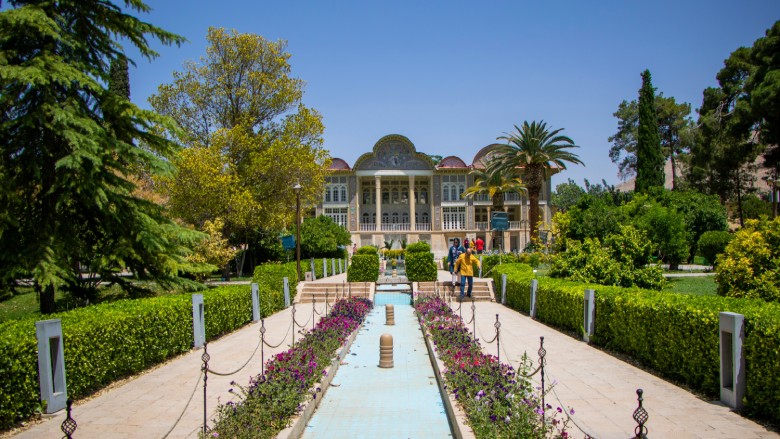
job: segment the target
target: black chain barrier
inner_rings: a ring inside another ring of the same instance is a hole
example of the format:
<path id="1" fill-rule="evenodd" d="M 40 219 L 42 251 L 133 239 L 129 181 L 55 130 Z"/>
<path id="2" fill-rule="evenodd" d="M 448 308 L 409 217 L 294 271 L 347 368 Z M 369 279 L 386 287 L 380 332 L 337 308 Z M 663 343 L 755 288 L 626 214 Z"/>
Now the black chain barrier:
<path id="1" fill-rule="evenodd" d="M 61 431 L 65 434 L 62 439 L 72 439 L 72 436 L 78 426 L 76 422 L 72 416 L 72 406 L 73 402 L 72 399 L 67 399 L 66 404 L 66 416 L 65 420 L 61 423 Z"/>
<path id="2" fill-rule="evenodd" d="M 166 439 L 178 424 L 185 413 L 191 402 L 197 389 L 203 375 L 202 373 L 198 375 L 198 379 L 195 384 L 186 404 L 185 405 L 182 411 L 175 422 L 171 427 L 165 434 L 162 439 Z"/>
<path id="3" fill-rule="evenodd" d="M 636 392 L 638 397 L 638 405 L 637 409 L 633 412 L 633 418 L 638 425 L 635 429 L 635 439 L 646 439 L 648 430 L 645 424 L 649 417 L 647 411 L 643 407 L 643 390 L 638 388 Z"/>

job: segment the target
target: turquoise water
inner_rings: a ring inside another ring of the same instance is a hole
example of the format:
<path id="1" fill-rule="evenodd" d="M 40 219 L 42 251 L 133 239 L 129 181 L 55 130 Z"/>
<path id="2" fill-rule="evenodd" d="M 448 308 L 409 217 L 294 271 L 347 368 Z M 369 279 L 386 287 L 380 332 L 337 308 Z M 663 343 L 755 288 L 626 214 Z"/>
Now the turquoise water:
<path id="1" fill-rule="evenodd" d="M 352 345 L 351 350 L 340 367 L 323 401 L 306 427 L 303 438 L 446 438 L 452 436 L 445 411 L 419 325 L 409 302 L 409 295 L 401 293 L 383 293 L 376 296 L 377 300 L 406 300 L 405 304 L 394 303 L 396 324 L 392 326 L 385 325 L 385 306 L 375 305 Z M 384 333 L 392 334 L 394 342 L 394 368 L 379 368 L 379 338 Z"/>

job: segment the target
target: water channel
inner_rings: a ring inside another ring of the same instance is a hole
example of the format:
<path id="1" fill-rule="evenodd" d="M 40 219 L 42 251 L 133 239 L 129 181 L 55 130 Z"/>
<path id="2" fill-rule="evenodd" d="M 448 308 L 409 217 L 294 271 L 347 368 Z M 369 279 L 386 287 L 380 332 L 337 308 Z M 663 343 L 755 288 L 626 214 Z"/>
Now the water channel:
<path id="1" fill-rule="evenodd" d="M 304 439 L 357 437 L 376 438 L 444 438 L 452 436 L 447 417 L 421 331 L 413 310 L 410 292 L 386 287 L 376 291 L 375 305 L 353 343 L 350 352 L 345 358 L 322 402 L 308 424 L 303 435 Z M 379 368 L 379 337 L 385 333 L 393 335 L 394 345 L 394 368 Z M 389 303 L 395 306 L 395 325 L 385 325 L 385 305 Z"/>

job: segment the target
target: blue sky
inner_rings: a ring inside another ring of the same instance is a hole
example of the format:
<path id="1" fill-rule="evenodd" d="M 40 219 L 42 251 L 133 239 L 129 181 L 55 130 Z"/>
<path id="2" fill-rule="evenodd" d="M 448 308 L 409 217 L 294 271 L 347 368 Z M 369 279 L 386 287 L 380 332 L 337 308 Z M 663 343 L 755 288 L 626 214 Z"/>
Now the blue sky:
<path id="1" fill-rule="evenodd" d="M 420 153 L 458 156 L 470 163 L 475 152 L 525 120 L 544 120 L 574 140 L 585 167 L 574 165 L 553 180 L 554 184 L 567 180 L 618 183 L 617 167 L 608 159 L 609 138 L 617 130 L 617 121 L 612 115 L 621 101 L 636 99 L 643 69 L 650 69 L 657 91 L 698 108 L 704 88 L 717 85 L 715 77 L 725 58 L 739 46 L 749 46 L 780 18 L 780 0 L 642 1 L 487 1 L 483 2 L 445 1 L 255 1 L 147 0 L 153 11 L 139 18 L 186 37 L 190 41 L 180 48 L 159 47 L 161 56 L 151 63 L 137 58 L 138 67 L 131 69 L 132 100 L 148 108 L 147 98 L 186 61 L 196 60 L 205 53 L 207 27 L 212 26 L 258 34 L 270 40 L 287 40 L 293 75 L 306 81 L 304 103 L 322 113 L 325 125 L 324 144 L 333 157 L 344 158 L 350 165 L 387 133 L 408 136 Z"/>

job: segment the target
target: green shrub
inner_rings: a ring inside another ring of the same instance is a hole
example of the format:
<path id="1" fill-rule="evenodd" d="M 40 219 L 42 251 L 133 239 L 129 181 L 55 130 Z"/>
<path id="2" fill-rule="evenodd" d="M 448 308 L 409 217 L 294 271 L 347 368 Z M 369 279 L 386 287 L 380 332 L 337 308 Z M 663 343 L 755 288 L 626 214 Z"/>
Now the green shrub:
<path id="1" fill-rule="evenodd" d="M 377 255 L 378 253 L 378 248 L 374 246 L 365 246 L 358 248 L 356 252 L 356 255 Z"/>
<path id="2" fill-rule="evenodd" d="M 733 239 L 729 242 L 724 253 L 717 258 L 716 273 L 716 280 L 718 284 L 718 294 L 722 296 L 752 298 L 760 298 L 767 301 L 780 302 L 780 244 L 780 216 L 772 220 L 750 220 L 746 221 L 745 227 L 736 232 Z"/>
<path id="3" fill-rule="evenodd" d="M 421 241 L 411 244 L 407 245 L 405 250 L 406 254 L 415 253 L 431 253 L 431 248 L 429 243 Z"/>
<path id="4" fill-rule="evenodd" d="M 62 321 L 64 350 L 69 398 L 78 399 L 88 395 L 119 379 L 142 371 L 181 353 L 189 351 L 193 343 L 191 294 L 181 294 L 142 299 L 130 299 L 95 305 L 48 316 Z M 0 324 L 0 373 L 4 378 L 0 384 L 0 429 L 7 429 L 19 421 L 29 418 L 41 406 L 37 374 L 37 344 L 35 332 L 35 319 L 27 319 Z M 249 286 L 219 287 L 203 293 L 207 341 L 242 326 L 251 319 L 251 299 Z"/>
<path id="5" fill-rule="evenodd" d="M 780 305 L 757 300 L 675 294 L 640 289 L 603 286 L 560 279 L 540 278 L 537 294 L 537 319 L 553 326 L 581 334 L 583 326 L 583 297 L 585 289 L 596 289 L 596 320 L 592 343 L 627 354 L 666 377 L 680 381 L 702 392 L 715 396 L 719 391 L 719 312 L 730 311 L 745 314 L 745 351 L 747 379 L 746 412 L 776 422 L 780 421 Z M 526 314 L 529 310 L 530 283 L 533 276 L 531 269 L 515 263 L 496 267 L 493 277 L 499 289 L 502 274 L 507 274 L 507 305 Z"/>
<path id="6" fill-rule="evenodd" d="M 405 261 L 406 267 L 406 276 L 410 282 L 433 281 L 437 281 L 437 268 L 434 259 L 433 254 L 429 252 L 416 252 L 407 254 Z"/>
<path id="7" fill-rule="evenodd" d="M 348 268 L 347 275 L 347 282 L 375 282 L 379 276 L 379 258 L 377 254 L 357 254 L 352 257 L 352 262 Z"/>
<path id="8" fill-rule="evenodd" d="M 699 255 L 703 256 L 710 264 L 714 264 L 718 255 L 724 253 L 727 246 L 734 236 L 730 232 L 724 231 L 709 231 L 702 234 L 698 242 L 697 247 Z"/>
<path id="9" fill-rule="evenodd" d="M 491 271 L 495 266 L 503 264 L 509 264 L 518 262 L 517 258 L 514 254 L 510 253 L 504 253 L 506 254 L 494 255 L 483 255 L 482 262 L 482 273 L 483 277 L 491 275 Z"/>

